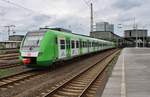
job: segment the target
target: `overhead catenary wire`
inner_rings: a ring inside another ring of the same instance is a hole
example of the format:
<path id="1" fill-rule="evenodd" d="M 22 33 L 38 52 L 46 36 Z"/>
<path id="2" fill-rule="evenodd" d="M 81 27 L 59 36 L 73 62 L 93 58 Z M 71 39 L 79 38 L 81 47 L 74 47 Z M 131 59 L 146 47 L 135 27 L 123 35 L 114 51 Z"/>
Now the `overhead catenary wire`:
<path id="1" fill-rule="evenodd" d="M 17 7 L 22 8 L 26 10 L 32 12 L 36 12 L 34 11 L 33 10 L 20 5 L 8 0 L 0 0 L 2 1 L 9 4 L 13 5 Z"/>
<path id="2" fill-rule="evenodd" d="M 88 7 L 90 8 L 90 6 L 89 1 L 83 0 Z"/>
<path id="3" fill-rule="evenodd" d="M 19 8 L 21 8 L 27 11 L 37 14 L 45 15 L 51 17 L 48 15 L 44 14 L 40 12 L 35 11 L 29 8 L 27 8 L 14 2 L 7 0 L 0 0 L 6 3 L 10 4 Z"/>

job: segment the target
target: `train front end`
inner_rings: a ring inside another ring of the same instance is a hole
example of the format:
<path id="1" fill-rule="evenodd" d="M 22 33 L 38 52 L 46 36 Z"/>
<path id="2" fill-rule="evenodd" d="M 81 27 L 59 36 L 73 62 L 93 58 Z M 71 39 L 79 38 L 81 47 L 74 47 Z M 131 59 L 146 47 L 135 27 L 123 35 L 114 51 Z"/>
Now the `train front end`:
<path id="1" fill-rule="evenodd" d="M 37 64 L 37 59 L 39 55 L 41 53 L 40 46 L 41 42 L 42 44 L 42 40 L 44 36 L 44 32 L 32 31 L 34 32 L 28 32 L 25 37 L 21 44 L 20 49 L 20 59 L 23 64 L 28 66 L 30 67 L 34 67 L 35 64 Z"/>

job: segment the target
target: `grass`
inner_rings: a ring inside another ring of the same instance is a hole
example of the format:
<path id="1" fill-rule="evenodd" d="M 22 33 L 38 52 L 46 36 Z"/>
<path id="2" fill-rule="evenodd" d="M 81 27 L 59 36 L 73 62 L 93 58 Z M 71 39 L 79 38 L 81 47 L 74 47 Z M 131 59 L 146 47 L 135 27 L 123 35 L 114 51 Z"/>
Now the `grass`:
<path id="1" fill-rule="evenodd" d="M 13 74 L 15 74 L 15 70 L 13 69 L 9 69 L 11 68 L 7 69 L 0 69 L 0 78 L 1 78 L 12 75 Z"/>

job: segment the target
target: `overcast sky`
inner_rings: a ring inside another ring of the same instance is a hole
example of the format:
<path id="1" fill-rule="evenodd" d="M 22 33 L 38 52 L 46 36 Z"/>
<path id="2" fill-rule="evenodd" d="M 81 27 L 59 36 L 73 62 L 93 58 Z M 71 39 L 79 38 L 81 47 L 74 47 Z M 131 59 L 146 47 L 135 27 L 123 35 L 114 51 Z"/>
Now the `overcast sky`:
<path id="1" fill-rule="evenodd" d="M 85 1 L 89 1 L 87 0 L 0 0 L 0 35 L 3 36 L 5 31 L 7 29 L 1 26 L 12 25 L 16 25 L 15 29 L 18 35 L 19 34 L 26 34 L 24 33 L 30 30 L 37 29 L 40 27 L 48 26 L 55 27 L 60 27 L 67 28 L 72 30 L 76 33 L 89 35 L 90 19 L 90 10 Z M 132 27 L 131 26 L 134 22 L 134 17 L 136 18 L 136 22 L 140 28 L 144 27 L 149 29 L 150 27 L 150 0 L 93 0 L 94 10 L 94 22 L 98 22 L 105 21 L 115 24 L 115 33 L 122 36 L 123 34 L 123 29 L 127 29 Z M 118 24 L 122 24 L 124 25 L 122 29 L 118 29 L 117 26 Z M 27 9 L 24 8 L 29 8 Z"/>

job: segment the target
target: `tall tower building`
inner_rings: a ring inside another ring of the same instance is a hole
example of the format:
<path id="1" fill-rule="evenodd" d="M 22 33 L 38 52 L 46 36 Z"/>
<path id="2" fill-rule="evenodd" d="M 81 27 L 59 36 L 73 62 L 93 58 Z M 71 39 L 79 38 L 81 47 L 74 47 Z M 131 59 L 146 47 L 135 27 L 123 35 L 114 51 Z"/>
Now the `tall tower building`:
<path id="1" fill-rule="evenodd" d="M 114 32 L 114 25 L 112 24 L 107 23 L 109 22 L 97 22 L 96 25 L 96 31 L 109 32 Z"/>

